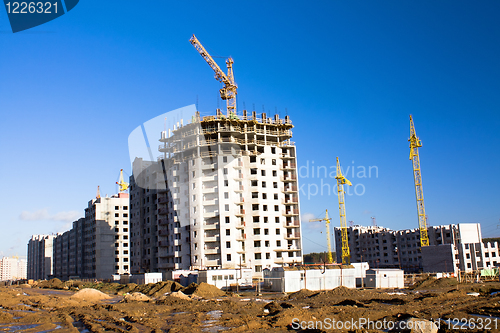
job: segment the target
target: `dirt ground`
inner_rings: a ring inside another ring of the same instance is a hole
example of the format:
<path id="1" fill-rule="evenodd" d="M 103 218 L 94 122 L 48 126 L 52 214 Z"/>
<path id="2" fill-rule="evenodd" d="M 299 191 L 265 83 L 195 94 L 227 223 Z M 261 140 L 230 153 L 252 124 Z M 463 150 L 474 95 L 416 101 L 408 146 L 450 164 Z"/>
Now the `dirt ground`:
<path id="1" fill-rule="evenodd" d="M 334 330 L 324 324 L 328 321 L 359 323 L 361 317 L 373 322 L 396 322 L 412 318 L 432 320 L 460 319 L 462 323 L 440 321 L 439 332 L 454 332 L 458 330 L 470 332 L 500 332 L 500 292 L 500 283 L 496 282 L 469 284 L 457 284 L 455 279 L 429 279 L 403 290 L 362 290 L 340 287 L 330 291 L 315 292 L 304 290 L 288 295 L 264 292 L 262 296 L 256 296 L 255 292 L 227 293 L 207 284 L 193 285 L 185 288 L 174 282 L 164 282 L 142 286 L 133 285 L 65 283 L 55 280 L 39 283 L 37 287 L 24 286 L 0 287 L 0 332 L 211 332 L 285 332 L 289 331 L 308 332 L 348 331 L 353 332 L 384 332 L 383 328 L 378 330 L 373 326 L 354 329 Z M 459 326 L 467 321 L 467 326 Z"/>

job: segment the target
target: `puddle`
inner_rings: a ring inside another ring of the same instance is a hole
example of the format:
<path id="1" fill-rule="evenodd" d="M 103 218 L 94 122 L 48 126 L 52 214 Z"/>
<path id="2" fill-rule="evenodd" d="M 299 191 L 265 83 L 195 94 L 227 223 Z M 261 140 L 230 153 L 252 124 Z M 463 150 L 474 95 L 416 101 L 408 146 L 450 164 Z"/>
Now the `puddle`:
<path id="1" fill-rule="evenodd" d="M 0 324 L 0 331 L 3 332 L 17 332 L 35 328 L 41 325 L 39 324 L 24 325 L 12 324 Z"/>
<path id="2" fill-rule="evenodd" d="M 57 326 L 56 327 L 56 328 L 49 330 L 41 331 L 37 333 L 47 333 L 55 331 L 63 328 L 63 327 L 59 325 Z"/>
<path id="3" fill-rule="evenodd" d="M 90 332 L 81 321 L 79 321 L 75 320 L 72 324 L 80 333 L 90 333 Z"/>
<path id="4" fill-rule="evenodd" d="M 177 315 L 189 313 L 190 312 L 184 311 L 186 312 L 174 312 L 169 315 L 173 315 L 171 316 L 176 315 Z"/>
<path id="5" fill-rule="evenodd" d="M 490 318 L 496 320 L 500 320 L 500 317 L 491 316 L 487 315 L 475 314 L 470 314 L 468 315 L 477 317 L 486 318 Z"/>
<path id="6" fill-rule="evenodd" d="M 207 312 L 207 315 L 211 318 L 208 320 L 202 321 L 203 326 L 201 330 L 204 332 L 214 333 L 230 329 L 231 328 L 221 326 L 219 325 L 212 325 L 218 322 L 222 315 L 223 311 L 219 310 L 213 310 L 215 311 L 211 311 Z"/>

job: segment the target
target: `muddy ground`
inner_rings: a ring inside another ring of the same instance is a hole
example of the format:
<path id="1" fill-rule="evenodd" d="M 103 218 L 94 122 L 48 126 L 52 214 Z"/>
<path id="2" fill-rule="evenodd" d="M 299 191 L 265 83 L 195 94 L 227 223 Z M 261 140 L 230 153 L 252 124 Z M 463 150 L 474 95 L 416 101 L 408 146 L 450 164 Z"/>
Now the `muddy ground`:
<path id="1" fill-rule="evenodd" d="M 292 331 L 302 323 L 304 328 L 317 328 L 317 330 L 299 328 L 295 331 L 310 332 L 341 331 L 321 327 L 326 321 L 357 322 L 362 318 L 375 322 L 395 322 L 411 318 L 421 318 L 431 320 L 457 318 L 471 326 L 462 326 L 454 322 L 440 322 L 439 332 L 454 332 L 458 330 L 470 332 L 500 332 L 500 292 L 500 283 L 496 282 L 458 285 L 454 279 L 428 279 L 410 288 L 402 290 L 357 290 L 340 287 L 330 291 L 315 292 L 304 290 L 288 295 L 264 292 L 261 296 L 256 296 L 255 292 L 227 293 L 206 284 L 186 288 L 171 282 L 139 286 L 135 285 L 63 283 L 57 280 L 41 283 L 36 287 L 24 286 L 0 287 L 0 332 L 220 332 L 283 332 Z M 351 332 L 383 332 L 383 330 L 361 328 L 342 331 Z"/>

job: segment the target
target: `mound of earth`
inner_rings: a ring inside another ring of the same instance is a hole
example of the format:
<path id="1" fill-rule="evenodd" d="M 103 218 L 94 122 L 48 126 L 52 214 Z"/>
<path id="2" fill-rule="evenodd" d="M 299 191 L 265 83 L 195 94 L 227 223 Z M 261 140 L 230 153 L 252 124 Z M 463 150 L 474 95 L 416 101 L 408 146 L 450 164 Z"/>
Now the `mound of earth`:
<path id="1" fill-rule="evenodd" d="M 141 302 L 149 301 L 150 299 L 151 298 L 139 292 L 133 292 L 133 293 L 125 295 L 123 301 L 126 302 L 138 301 Z"/>
<path id="2" fill-rule="evenodd" d="M 183 291 L 175 291 L 177 292 L 173 292 L 169 295 L 172 297 L 174 297 L 182 299 L 190 299 L 190 297 L 182 292 Z"/>
<path id="3" fill-rule="evenodd" d="M 457 286 L 458 282 L 456 278 L 445 278 L 435 279 L 431 277 L 423 281 L 413 288 L 413 289 L 417 290 L 432 289 L 438 289 Z"/>
<path id="4" fill-rule="evenodd" d="M 288 297 L 288 299 L 301 299 L 308 298 L 318 293 L 307 289 L 302 289 L 298 291 L 290 294 Z"/>
<path id="5" fill-rule="evenodd" d="M 105 294 L 100 291 L 94 289 L 88 288 L 81 290 L 77 292 L 72 296 L 70 298 L 74 300 L 83 300 L 93 302 L 97 301 L 111 298 L 109 295 Z"/>
<path id="6" fill-rule="evenodd" d="M 137 286 L 134 290 L 134 292 L 140 292 L 146 295 L 153 297 L 159 297 L 167 293 L 178 291 L 184 289 L 184 287 L 178 283 L 173 281 L 163 281 L 153 284 L 143 285 Z"/>
<path id="7" fill-rule="evenodd" d="M 37 284 L 38 288 L 55 289 L 62 289 L 66 286 L 65 285 L 60 279 L 56 278 L 54 278 L 54 279 L 42 281 Z"/>
<path id="8" fill-rule="evenodd" d="M 195 283 L 192 283 L 182 291 L 186 294 L 191 294 L 205 298 L 212 298 L 216 297 L 225 296 L 226 294 L 225 292 L 214 286 L 203 282 L 199 284 L 199 285 Z"/>

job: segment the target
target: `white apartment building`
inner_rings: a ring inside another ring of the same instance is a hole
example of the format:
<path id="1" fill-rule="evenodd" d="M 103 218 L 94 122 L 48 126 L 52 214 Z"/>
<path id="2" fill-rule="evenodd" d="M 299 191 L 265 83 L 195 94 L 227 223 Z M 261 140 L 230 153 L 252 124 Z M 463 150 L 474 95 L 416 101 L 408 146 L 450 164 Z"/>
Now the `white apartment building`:
<path id="1" fill-rule="evenodd" d="M 109 197 L 100 197 L 90 200 L 85 211 L 85 217 L 73 222 L 73 226 L 71 230 L 56 235 L 44 236 L 33 236 L 28 245 L 28 278 L 37 280 L 55 277 L 65 280 L 72 278 L 78 278 L 111 279 L 113 274 L 122 274 L 130 272 L 129 252 L 129 193 L 120 193 Z"/>
<path id="2" fill-rule="evenodd" d="M 27 261 L 24 259 L 4 257 L 0 261 L 0 281 L 9 281 L 25 279 L 27 278 Z"/>
<path id="3" fill-rule="evenodd" d="M 36 280 L 43 279 L 48 279 L 53 273 L 53 241 L 56 235 L 33 235 L 28 244 L 28 248 L 27 252 L 28 256 L 27 278 Z"/>
<path id="4" fill-rule="evenodd" d="M 155 172 L 156 177 L 158 232 L 158 270 L 163 271 L 182 269 L 232 269 L 242 267 L 250 268 L 259 276 L 263 269 L 302 261 L 302 247 L 300 234 L 299 201 L 295 144 L 290 141 L 292 124 L 288 117 L 281 119 L 277 116 L 268 119 L 264 113 L 259 119 L 254 111 L 250 117 L 244 110 L 242 117 L 224 117 L 218 109 L 217 115 L 200 118 L 199 113 L 193 118 L 191 123 L 183 126 L 182 122 L 172 130 L 162 132 L 160 150 L 164 155 L 159 161 L 162 172 Z M 145 251 L 140 238 L 133 239 L 132 252 Z M 140 233 L 141 222 L 133 219 L 132 235 Z M 142 264 L 133 260 L 133 272 Z M 131 191 L 134 206 L 135 196 L 141 189 Z"/>
<path id="5" fill-rule="evenodd" d="M 500 262 L 498 258 L 498 245 L 494 243 L 483 244 L 479 223 L 461 223 L 455 224 L 428 227 L 429 247 L 420 248 L 420 234 L 418 228 L 395 231 L 378 226 L 354 226 L 348 227 L 348 234 L 351 257 L 351 262 L 358 262 L 367 261 L 372 268 L 401 268 L 408 272 L 424 271 L 429 272 L 439 272 L 470 271 L 497 266 Z M 341 239 L 340 228 L 335 227 L 335 238 L 337 254 L 337 261 L 341 261 Z"/>

